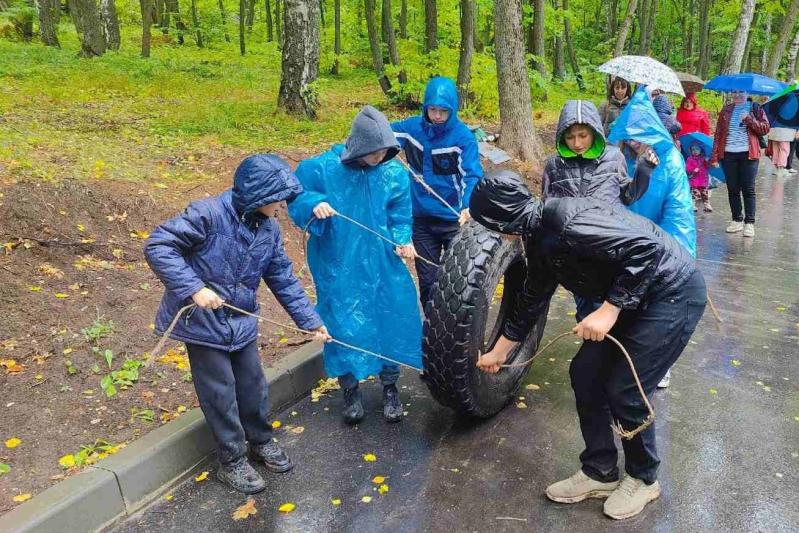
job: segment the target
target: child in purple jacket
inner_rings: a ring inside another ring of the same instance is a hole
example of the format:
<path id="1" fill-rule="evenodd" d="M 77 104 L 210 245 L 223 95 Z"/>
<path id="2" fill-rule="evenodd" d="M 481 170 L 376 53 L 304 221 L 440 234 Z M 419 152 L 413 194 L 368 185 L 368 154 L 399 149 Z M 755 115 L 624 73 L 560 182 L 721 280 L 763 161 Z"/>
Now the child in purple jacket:
<path id="1" fill-rule="evenodd" d="M 705 212 L 712 212 L 713 209 L 709 202 L 709 171 L 710 163 L 700 144 L 696 143 L 690 147 L 691 154 L 686 161 L 686 173 L 689 179 L 689 184 L 694 202 L 694 212 L 698 211 L 698 206 L 701 201 Z"/>

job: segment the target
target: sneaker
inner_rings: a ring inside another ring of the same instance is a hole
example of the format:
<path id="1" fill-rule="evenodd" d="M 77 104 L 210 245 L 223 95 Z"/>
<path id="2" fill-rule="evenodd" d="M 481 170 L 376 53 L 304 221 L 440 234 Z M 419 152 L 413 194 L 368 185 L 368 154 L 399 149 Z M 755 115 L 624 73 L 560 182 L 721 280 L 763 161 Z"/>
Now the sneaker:
<path id="1" fill-rule="evenodd" d="M 713 209 L 710 203 L 708 202 L 704 202 L 703 207 L 705 212 L 713 212 Z"/>
<path id="2" fill-rule="evenodd" d="M 280 473 L 286 472 L 290 470 L 294 467 L 293 463 L 281 447 L 272 439 L 266 443 L 250 446 L 250 456 L 253 460 L 264 463 L 267 469 L 273 472 Z"/>
<path id="3" fill-rule="evenodd" d="M 792 175 L 792 174 L 796 174 L 798 172 L 797 169 L 793 168 L 789 168 L 788 170 L 787 168 L 787 172 Z"/>
<path id="4" fill-rule="evenodd" d="M 576 503 L 584 500 L 588 498 L 604 498 L 610 496 L 617 488 L 620 482 L 616 481 L 606 483 L 597 481 L 586 475 L 582 470 L 578 470 L 574 475 L 566 479 L 550 485 L 546 488 L 546 495 L 550 500 L 561 503 Z"/>
<path id="5" fill-rule="evenodd" d="M 657 387 L 659 389 L 664 389 L 669 387 L 670 385 L 670 370 L 668 370 L 666 374 L 661 380 L 658 384 Z"/>
<path id="6" fill-rule="evenodd" d="M 344 408 L 342 412 L 342 415 L 345 421 L 350 424 L 354 424 L 360 422 L 364 416 L 364 411 L 361 394 L 358 385 L 349 389 L 343 389 L 344 401 Z"/>
<path id="7" fill-rule="evenodd" d="M 403 417 L 403 407 L 399 397 L 399 393 L 395 385 L 391 384 L 383 387 L 383 401 L 384 411 L 383 409 L 384 418 L 389 422 L 399 422 Z"/>
<path id="8" fill-rule="evenodd" d="M 266 488 L 266 484 L 260 475 L 250 464 L 244 456 L 231 463 L 225 464 L 220 464 L 219 468 L 216 473 L 219 480 L 235 490 L 247 494 L 255 494 L 261 492 Z"/>
<path id="9" fill-rule="evenodd" d="M 603 510 L 606 515 L 612 518 L 619 520 L 632 517 L 640 513 L 648 503 L 656 499 L 660 496 L 660 488 L 658 480 L 649 486 L 643 481 L 628 475 L 621 481 L 618 487 L 605 502 Z"/>
<path id="10" fill-rule="evenodd" d="M 741 232 L 744 228 L 744 223 L 742 222 L 737 221 L 733 221 L 727 226 L 726 231 L 728 233 L 734 233 Z"/>
<path id="11" fill-rule="evenodd" d="M 751 238 L 755 236 L 755 229 L 754 224 L 750 223 L 746 223 L 744 226 L 743 231 L 743 236 L 746 237 Z"/>

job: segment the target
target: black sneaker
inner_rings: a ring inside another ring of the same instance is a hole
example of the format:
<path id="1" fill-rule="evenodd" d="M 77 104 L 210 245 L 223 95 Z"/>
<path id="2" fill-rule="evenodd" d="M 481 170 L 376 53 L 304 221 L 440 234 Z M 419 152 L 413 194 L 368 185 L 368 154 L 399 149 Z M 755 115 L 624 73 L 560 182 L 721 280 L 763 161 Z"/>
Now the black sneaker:
<path id="1" fill-rule="evenodd" d="M 364 411 L 361 394 L 358 385 L 349 389 L 343 389 L 344 401 L 344 407 L 342 414 L 345 421 L 350 424 L 354 424 L 360 422 L 364 416 Z"/>
<path id="2" fill-rule="evenodd" d="M 218 479 L 235 490 L 247 494 L 255 494 L 261 492 L 266 488 L 266 484 L 262 478 L 258 473 L 249 463 L 245 457 L 241 457 L 232 463 L 226 464 L 221 464 L 216 474 Z"/>
<path id="3" fill-rule="evenodd" d="M 270 439 L 267 443 L 250 446 L 250 456 L 254 461 L 263 462 L 267 469 L 273 472 L 282 473 L 291 470 L 294 466 L 291 460 L 279 445 L 275 441 Z"/>
<path id="4" fill-rule="evenodd" d="M 399 422 L 403 417 L 403 407 L 399 397 L 399 394 L 396 385 L 390 385 L 384 386 L 383 391 L 384 418 L 389 422 Z"/>

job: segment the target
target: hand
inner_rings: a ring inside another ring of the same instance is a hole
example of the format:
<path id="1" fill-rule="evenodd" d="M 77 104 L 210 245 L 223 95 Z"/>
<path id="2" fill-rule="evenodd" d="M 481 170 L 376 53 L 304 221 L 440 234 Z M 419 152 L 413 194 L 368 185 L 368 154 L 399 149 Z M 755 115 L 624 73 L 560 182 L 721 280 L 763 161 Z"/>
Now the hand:
<path id="1" fill-rule="evenodd" d="M 711 163 L 711 166 L 714 168 L 719 168 L 720 166 L 721 165 L 717 162 L 713 162 L 715 163 Z"/>
<path id="2" fill-rule="evenodd" d="M 313 208 L 313 212 L 314 216 L 318 219 L 324 219 L 329 218 L 336 215 L 336 211 L 326 202 L 321 202 Z"/>
<path id="3" fill-rule="evenodd" d="M 641 159 L 649 163 L 653 166 L 657 166 L 659 163 L 659 159 L 656 153 L 652 149 L 648 149 L 641 155 Z"/>
<path id="4" fill-rule="evenodd" d="M 468 222 L 471 218 L 470 212 L 468 208 L 464 209 L 460 212 L 459 220 L 458 221 L 460 226 L 462 226 Z"/>
<path id="5" fill-rule="evenodd" d="M 326 327 L 324 325 L 314 330 L 313 329 L 314 335 L 314 340 L 317 341 L 327 343 L 331 342 L 333 340 Z"/>
<path id="6" fill-rule="evenodd" d="M 576 326 L 571 330 L 585 340 L 602 341 L 617 321 L 621 309 L 605 301 L 599 309 L 591 313 Z"/>
<path id="7" fill-rule="evenodd" d="M 221 307 L 224 302 L 214 291 L 206 287 L 204 287 L 193 295 L 192 294 L 192 299 L 197 306 L 203 309 L 217 309 Z"/>
<path id="8" fill-rule="evenodd" d="M 395 252 L 399 257 L 410 259 L 414 258 L 417 254 L 415 248 L 413 244 L 408 244 L 404 245 L 395 247 Z"/>
<path id="9" fill-rule="evenodd" d="M 480 357 L 477 362 L 477 367 L 487 373 L 493 374 L 499 372 L 502 364 L 504 364 L 512 350 L 519 344 L 510 340 L 503 336 L 500 336 L 492 350 Z"/>

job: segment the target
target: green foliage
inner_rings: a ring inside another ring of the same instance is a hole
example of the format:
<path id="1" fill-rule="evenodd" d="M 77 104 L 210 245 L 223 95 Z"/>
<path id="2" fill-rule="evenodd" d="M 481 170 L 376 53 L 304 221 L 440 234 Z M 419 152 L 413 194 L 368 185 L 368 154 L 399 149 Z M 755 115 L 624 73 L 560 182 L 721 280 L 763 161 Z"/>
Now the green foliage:
<path id="1" fill-rule="evenodd" d="M 130 422 L 132 423 L 137 420 L 142 421 L 148 423 L 152 423 L 155 418 L 155 412 L 151 409 L 140 409 L 133 407 L 131 410 L 131 415 Z"/>
<path id="2" fill-rule="evenodd" d="M 0 462 L 0 476 L 9 472 L 10 472 L 11 469 L 9 465 L 5 463 Z"/>
<path id="3" fill-rule="evenodd" d="M 29 40 L 31 36 L 27 33 L 37 16 L 37 12 L 32 2 L 30 3 L 25 0 L 11 0 L 9 7 L 5 10 L 0 10 L 0 35 L 7 35 L 17 40 Z M 9 27 L 11 31 L 7 32 L 3 30 L 4 26 Z"/>
<path id="4" fill-rule="evenodd" d="M 112 320 L 107 320 L 102 317 L 98 316 L 93 322 L 91 326 L 82 328 L 81 333 L 85 336 L 86 341 L 96 345 L 102 338 L 111 336 L 114 327 Z"/>
<path id="5" fill-rule="evenodd" d="M 135 359 L 126 359 L 122 366 L 119 370 L 113 371 L 101 378 L 100 385 L 107 397 L 111 398 L 117 394 L 117 387 L 124 390 L 132 386 L 139 378 L 139 369 L 145 362 Z M 113 353 L 109 350 L 105 350 L 105 357 L 110 370 L 113 359 Z"/>

